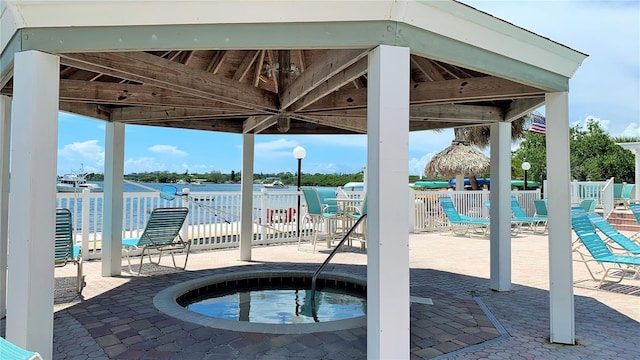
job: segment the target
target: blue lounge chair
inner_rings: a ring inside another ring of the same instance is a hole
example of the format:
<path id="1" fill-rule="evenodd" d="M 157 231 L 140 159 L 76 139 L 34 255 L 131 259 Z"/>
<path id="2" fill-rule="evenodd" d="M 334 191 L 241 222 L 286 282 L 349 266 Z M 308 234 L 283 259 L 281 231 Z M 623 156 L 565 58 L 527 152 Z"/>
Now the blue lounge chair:
<path id="1" fill-rule="evenodd" d="M 581 259 L 579 261 L 584 263 L 593 279 L 598 280 L 594 275 L 588 265 L 589 262 L 596 262 L 602 266 L 604 273 L 597 286 L 600 287 L 612 270 L 621 271 L 619 279 L 615 282 L 620 282 L 628 272 L 634 273 L 638 276 L 638 268 L 640 265 L 640 256 L 626 255 L 614 255 L 596 232 L 584 208 L 577 206 L 573 206 L 571 215 L 572 227 L 577 236 L 579 241 L 574 242 L 574 251 L 580 255 Z M 585 253 L 581 251 L 582 247 L 586 248 L 591 258 L 590 260 Z M 604 264 L 612 264 L 617 266 L 606 268 Z M 629 266 L 625 269 L 619 266 Z"/>
<path id="2" fill-rule="evenodd" d="M 601 216 L 597 214 L 589 214 L 588 216 L 591 223 L 611 241 L 617 245 L 609 245 L 619 250 L 625 251 L 630 254 L 636 255 L 640 255 L 640 245 L 621 233 Z"/>
<path id="3" fill-rule="evenodd" d="M 628 206 L 635 218 L 638 224 L 640 224 L 640 203 L 636 202 L 637 203 L 630 203 L 632 202 L 628 203 Z M 640 237 L 640 232 L 639 232 L 630 237 L 633 240 L 638 239 L 636 238 Z"/>
<path id="4" fill-rule="evenodd" d="M 511 223 L 511 230 L 512 236 L 515 236 L 519 234 L 521 230 L 522 222 L 522 221 L 518 219 L 513 217 L 513 213 L 512 211 L 512 216 L 510 221 Z M 490 201 L 484 201 L 484 203 L 483 203 L 487 210 L 490 210 Z"/>
<path id="5" fill-rule="evenodd" d="M 324 211 L 328 208 L 322 206 L 317 190 L 313 188 L 301 188 L 305 199 L 307 215 L 304 217 L 312 222 L 312 230 L 314 234 L 313 240 L 313 253 L 315 251 L 319 230 L 320 223 L 325 223 L 327 234 L 327 244 L 330 248 L 334 235 L 332 230 L 335 225 L 330 222 L 339 218 L 337 212 L 332 213 Z M 302 237 L 300 236 L 298 240 L 298 250 L 300 247 Z"/>
<path id="6" fill-rule="evenodd" d="M 0 338 L 0 359 L 7 360 L 42 360 L 42 357 L 36 352 L 26 350 L 16 345 L 1 337 Z"/>
<path id="7" fill-rule="evenodd" d="M 56 213 L 55 244 L 54 251 L 54 266 L 61 267 L 69 263 L 76 265 L 77 269 L 77 292 L 81 294 L 84 284 L 82 262 L 80 245 L 74 244 L 73 235 L 72 215 L 70 210 L 65 208 L 57 208 Z"/>
<path id="8" fill-rule="evenodd" d="M 543 217 L 548 217 L 547 200 L 545 199 L 537 199 L 533 200 L 535 208 L 535 212 L 534 216 Z"/>
<path id="9" fill-rule="evenodd" d="M 488 232 L 490 222 L 488 219 L 484 219 L 472 217 L 461 214 L 459 214 L 455 207 L 452 199 L 448 196 L 443 196 L 438 199 L 441 207 L 452 228 L 452 233 L 457 234 L 456 229 L 460 228 L 465 231 L 460 234 L 466 234 L 471 229 L 477 232 L 481 232 L 485 236 Z"/>
<path id="10" fill-rule="evenodd" d="M 542 232 L 546 229 L 548 220 L 546 216 L 528 216 L 525 212 L 520 206 L 518 201 L 516 197 L 512 195 L 511 200 L 511 209 L 515 220 L 517 220 L 520 224 L 520 228 L 525 223 L 533 233 L 537 233 L 537 229 L 540 225 L 544 225 Z"/>
<path id="11" fill-rule="evenodd" d="M 580 203 L 580 206 L 585 209 L 585 210 L 588 214 L 595 213 L 596 204 L 597 202 L 595 198 L 585 198 L 587 199 L 583 199 Z"/>
<path id="12" fill-rule="evenodd" d="M 175 263 L 174 250 L 186 250 L 186 256 L 184 266 L 180 269 L 186 269 L 191 242 L 188 240 L 183 240 L 179 233 L 186 219 L 188 212 L 188 208 L 183 207 L 179 208 L 157 208 L 153 210 L 148 220 L 141 236 L 138 238 L 122 239 L 123 249 L 127 257 L 129 268 L 129 272 L 131 272 L 130 251 L 138 249 L 142 249 L 140 261 L 139 275 L 142 268 L 142 262 L 146 251 L 150 262 L 156 264 L 160 263 L 162 252 L 169 251 L 172 258 L 174 267 L 178 268 Z M 158 262 L 154 263 L 151 258 L 151 250 L 155 250 L 159 252 Z"/>

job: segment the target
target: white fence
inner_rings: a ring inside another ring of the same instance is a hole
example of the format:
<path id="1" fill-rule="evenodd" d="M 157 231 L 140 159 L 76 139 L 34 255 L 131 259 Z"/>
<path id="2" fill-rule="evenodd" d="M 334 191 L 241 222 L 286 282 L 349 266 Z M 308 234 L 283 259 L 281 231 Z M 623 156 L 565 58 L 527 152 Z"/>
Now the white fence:
<path id="1" fill-rule="evenodd" d="M 202 250 L 238 246 L 240 230 L 240 192 L 193 192 L 187 197 L 178 196 L 173 200 L 162 199 L 157 192 L 124 193 L 122 238 L 139 237 L 152 210 L 157 207 L 188 207 L 190 211 L 182 234 L 183 238 L 191 239 L 193 248 Z M 267 190 L 253 193 L 253 203 L 254 243 L 258 244 L 297 241 L 297 203 L 299 195 L 297 191 Z M 410 231 L 433 231 L 448 224 L 438 204 L 438 197 L 451 196 L 459 212 L 471 216 L 488 218 L 488 208 L 483 204 L 489 200 L 490 191 L 416 191 L 409 189 L 412 202 L 412 219 Z M 57 207 L 69 208 L 73 214 L 76 242 L 81 243 L 84 259 L 99 259 L 101 255 L 103 225 L 102 221 L 103 205 L 103 193 L 57 193 Z M 540 198 L 539 190 L 512 192 L 528 215 L 533 215 L 534 210 L 533 200 Z M 300 196 L 301 234 L 310 234 L 311 224 L 304 219 L 305 210 L 304 197 Z M 364 198 L 364 192 L 346 192 L 350 198 Z"/>
<path id="2" fill-rule="evenodd" d="M 490 198 L 490 191 L 486 190 L 474 191 L 456 191 L 452 190 L 430 191 L 417 191 L 411 190 L 410 197 L 412 201 L 413 211 L 413 218 L 412 231 L 433 231 L 448 226 L 448 222 L 439 205 L 438 197 L 447 196 L 451 197 L 458 212 L 465 215 L 482 218 L 489 218 L 489 210 L 487 204 Z M 511 195 L 516 197 L 522 209 L 526 212 L 528 216 L 533 216 L 535 213 L 534 199 L 541 199 L 540 189 L 519 191 L 513 190 Z"/>

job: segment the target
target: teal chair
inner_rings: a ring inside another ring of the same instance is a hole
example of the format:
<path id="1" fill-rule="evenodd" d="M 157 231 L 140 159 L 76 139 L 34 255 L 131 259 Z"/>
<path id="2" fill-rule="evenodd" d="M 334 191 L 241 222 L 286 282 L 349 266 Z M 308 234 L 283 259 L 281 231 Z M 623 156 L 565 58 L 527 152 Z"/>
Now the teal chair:
<path id="1" fill-rule="evenodd" d="M 571 210 L 571 221 L 572 227 L 578 238 L 574 245 L 573 251 L 578 253 L 581 259 L 576 261 L 583 262 L 591 276 L 594 280 L 598 281 L 588 264 L 591 262 L 595 262 L 601 266 L 604 271 L 602 276 L 599 280 L 598 288 L 610 275 L 610 271 L 616 271 L 620 273 L 620 277 L 615 282 L 620 282 L 628 272 L 638 274 L 638 269 L 640 266 L 640 257 L 631 255 L 614 255 L 609 248 L 596 232 L 584 208 L 577 206 L 573 206 Z M 605 264 L 615 265 L 607 268 Z M 620 266 L 628 266 L 628 268 L 623 268 Z M 587 253 L 581 250 L 585 248 Z"/>
<path id="2" fill-rule="evenodd" d="M 489 228 L 490 222 L 488 219 L 475 218 L 458 213 L 450 196 L 446 196 L 438 198 L 441 208 L 447 219 L 451 225 L 453 234 L 457 234 L 456 229 L 461 229 L 463 235 L 469 232 L 469 230 L 473 230 L 477 232 L 481 232 L 485 236 L 487 233 Z"/>
<path id="3" fill-rule="evenodd" d="M 535 199 L 534 202 L 535 209 L 535 213 L 534 216 L 547 217 L 548 215 L 547 204 L 547 200 L 545 199 Z"/>
<path id="4" fill-rule="evenodd" d="M 631 194 L 634 187 L 634 184 L 623 184 L 624 186 L 619 197 L 617 199 L 614 194 L 615 203 L 615 207 L 616 206 L 622 205 L 624 208 L 629 209 L 629 204 L 631 200 Z"/>
<path id="5" fill-rule="evenodd" d="M 587 213 L 594 213 L 595 211 L 596 203 L 596 199 L 592 198 L 586 198 L 588 199 L 583 199 L 580 204 L 581 207 L 584 208 Z"/>
<path id="6" fill-rule="evenodd" d="M 54 258 L 54 266 L 61 267 L 71 263 L 77 266 L 77 292 L 81 293 L 84 286 L 83 271 L 80 245 L 74 244 L 73 235 L 72 215 L 70 210 L 65 208 L 58 208 L 56 210 Z"/>
<path id="7" fill-rule="evenodd" d="M 305 217 L 306 220 L 311 221 L 312 225 L 313 239 L 313 252 L 315 252 L 321 222 L 325 224 L 327 235 L 327 244 L 330 248 L 334 235 L 332 230 L 334 227 L 331 221 L 337 220 L 340 216 L 336 213 L 325 212 L 325 208 L 321 202 L 317 189 L 313 188 L 301 188 L 305 200 L 307 213 Z M 301 235 L 298 240 L 298 249 L 299 251 L 302 238 Z"/>
<path id="8" fill-rule="evenodd" d="M 520 221 L 520 227 L 525 224 L 527 225 L 532 232 L 536 233 L 539 226 L 543 226 L 542 233 L 547 227 L 547 220 L 548 220 L 546 216 L 528 216 L 525 212 L 521 207 L 516 197 L 512 195 L 511 200 L 511 209 L 515 220 Z"/>
<path id="9" fill-rule="evenodd" d="M 142 268 L 142 263 L 146 252 L 151 263 L 159 264 L 164 251 L 169 251 L 173 261 L 173 265 L 177 268 L 174 256 L 175 250 L 182 250 L 186 249 L 186 256 L 184 266 L 180 269 L 186 269 L 191 243 L 189 240 L 183 240 L 179 233 L 186 219 L 189 210 L 184 206 L 179 208 L 157 208 L 153 210 L 140 237 L 136 238 L 123 239 L 122 243 L 124 251 L 128 260 L 129 272 L 131 272 L 130 252 L 134 250 L 141 249 L 139 275 Z M 153 262 L 151 258 L 151 250 L 159 251 L 159 255 L 158 262 Z"/>
<path id="10" fill-rule="evenodd" d="M 640 245 L 621 233 L 612 225 L 608 221 L 598 214 L 588 214 L 588 217 L 592 224 L 610 240 L 615 244 L 610 244 L 611 247 L 635 255 L 640 255 Z"/>
<path id="11" fill-rule="evenodd" d="M 337 197 L 335 189 L 319 187 L 315 189 L 317 193 L 321 204 L 323 208 L 323 213 L 335 214 L 339 214 L 340 210 L 338 204 L 336 200 Z"/>
<path id="12" fill-rule="evenodd" d="M 363 216 L 367 214 L 367 209 L 368 199 L 366 195 L 360 207 L 356 206 L 347 207 L 346 210 L 350 218 L 356 222 Z M 366 243 L 367 219 L 365 218 L 360 226 L 363 231 L 356 233 L 356 240 L 360 241 L 361 248 L 364 248 Z"/>
<path id="13" fill-rule="evenodd" d="M 42 357 L 36 352 L 26 350 L 16 345 L 1 337 L 0 338 L 0 359 L 5 360 L 42 360 Z"/>

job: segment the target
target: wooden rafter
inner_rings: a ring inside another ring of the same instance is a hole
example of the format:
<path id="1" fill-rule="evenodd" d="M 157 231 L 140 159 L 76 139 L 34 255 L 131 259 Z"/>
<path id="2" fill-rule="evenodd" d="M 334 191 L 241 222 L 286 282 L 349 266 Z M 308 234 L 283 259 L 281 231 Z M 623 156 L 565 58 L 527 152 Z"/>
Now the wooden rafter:
<path id="1" fill-rule="evenodd" d="M 61 55 L 61 63 L 95 72 L 101 72 L 113 76 L 194 96 L 212 99 L 239 106 L 260 110 L 276 110 L 276 96 L 270 92 L 220 76 L 215 75 L 149 54 L 143 53 L 117 52 L 119 53 L 73 53 Z"/>
<path id="2" fill-rule="evenodd" d="M 232 79 L 236 81 L 242 82 L 254 63 L 261 51 L 260 50 L 256 51 L 248 51 L 244 57 L 242 62 L 234 74 Z"/>
<path id="3" fill-rule="evenodd" d="M 262 116 L 252 116 L 247 118 L 243 123 L 243 133 L 252 133 L 256 134 L 261 132 L 268 128 L 275 125 L 277 122 L 277 116 L 273 115 L 264 115 Z"/>
<path id="4" fill-rule="evenodd" d="M 446 79 L 444 77 L 436 67 L 433 62 L 428 59 L 418 56 L 412 55 L 410 59 L 412 64 L 418 68 L 430 81 L 442 81 Z"/>
<path id="5" fill-rule="evenodd" d="M 330 50 L 321 58 L 308 67 L 291 85 L 279 92 L 280 96 L 280 109 L 286 109 L 293 104 L 325 82 L 357 62 L 368 54 L 368 50 L 357 49 L 359 50 Z M 318 100 L 318 98 L 307 98 L 304 104 L 300 104 L 296 109 L 300 110 Z"/>
<path id="6" fill-rule="evenodd" d="M 525 115 L 530 113 L 544 104 L 545 100 L 544 96 L 538 97 L 526 99 L 522 99 L 514 100 L 505 111 L 504 119 L 508 121 L 512 121 L 517 119 Z"/>
<path id="7" fill-rule="evenodd" d="M 256 114 L 246 110 L 234 111 L 210 109 L 192 109 L 165 107 L 133 107 L 112 108 L 111 113 L 111 120 L 124 123 L 144 121 L 155 121 L 171 119 L 189 119 L 202 118 L 206 119 L 223 118 L 239 118 L 243 119 Z"/>

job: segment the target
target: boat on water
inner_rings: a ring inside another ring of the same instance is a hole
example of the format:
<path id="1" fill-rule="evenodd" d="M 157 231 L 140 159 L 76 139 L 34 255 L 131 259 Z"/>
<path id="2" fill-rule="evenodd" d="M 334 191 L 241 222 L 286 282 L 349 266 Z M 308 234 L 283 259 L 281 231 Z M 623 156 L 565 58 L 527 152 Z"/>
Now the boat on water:
<path id="1" fill-rule="evenodd" d="M 66 174 L 58 178 L 56 186 L 58 192 L 81 192 L 87 188 L 90 192 L 101 192 L 104 190 L 96 184 L 88 183 L 86 177 L 90 174 L 86 173 L 83 174 Z"/>
<path id="2" fill-rule="evenodd" d="M 283 183 L 282 183 L 280 179 L 276 178 L 266 178 L 262 183 L 263 187 L 268 188 L 286 188 L 289 186 Z"/>
<path id="3" fill-rule="evenodd" d="M 202 186 L 206 185 L 204 183 L 205 179 L 193 179 L 190 184 L 194 186 Z"/>

